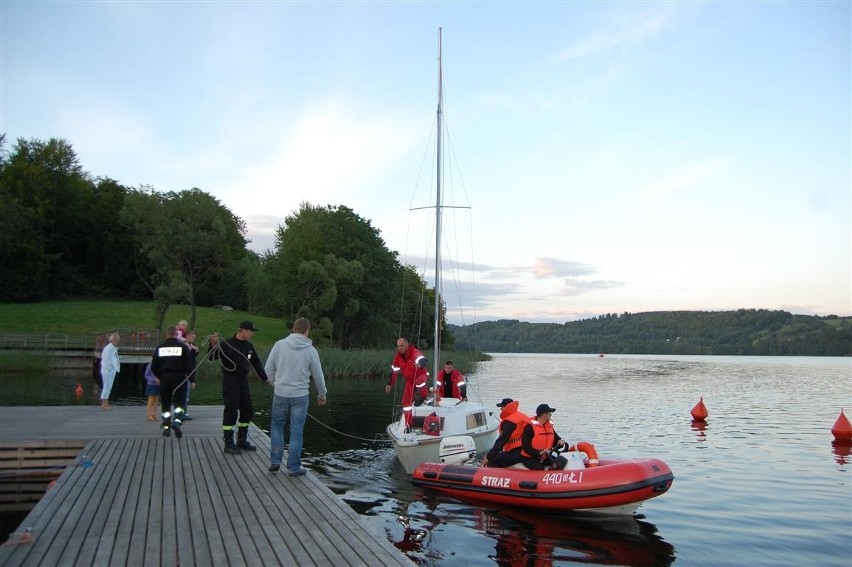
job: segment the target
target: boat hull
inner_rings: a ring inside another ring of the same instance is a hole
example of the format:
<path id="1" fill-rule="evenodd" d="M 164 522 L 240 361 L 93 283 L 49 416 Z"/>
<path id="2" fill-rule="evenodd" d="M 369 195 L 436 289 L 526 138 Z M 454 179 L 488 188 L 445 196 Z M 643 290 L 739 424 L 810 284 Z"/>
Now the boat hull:
<path id="1" fill-rule="evenodd" d="M 412 474 L 412 483 L 463 499 L 470 499 L 506 505 L 560 511 L 591 511 L 618 514 L 631 514 L 645 501 L 665 493 L 671 487 L 674 477 L 669 467 L 659 459 L 603 460 L 599 466 L 580 470 L 559 470 L 537 471 L 515 468 L 494 468 L 471 465 L 446 465 L 432 462 L 420 464 Z"/>
<path id="2" fill-rule="evenodd" d="M 461 403 L 454 400 L 443 400 L 439 406 L 422 406 L 414 408 L 414 416 L 422 421 L 429 413 L 434 413 L 439 417 L 441 425 L 438 435 L 428 435 L 417 429 L 413 432 L 405 433 L 405 421 L 401 419 L 387 426 L 386 433 L 393 445 L 398 459 L 409 475 L 421 464 L 428 462 L 441 462 L 440 453 L 440 444 L 444 438 L 462 435 L 469 436 L 474 440 L 477 454 L 484 455 L 490 450 L 498 436 L 499 418 L 480 404 L 467 402 Z"/>

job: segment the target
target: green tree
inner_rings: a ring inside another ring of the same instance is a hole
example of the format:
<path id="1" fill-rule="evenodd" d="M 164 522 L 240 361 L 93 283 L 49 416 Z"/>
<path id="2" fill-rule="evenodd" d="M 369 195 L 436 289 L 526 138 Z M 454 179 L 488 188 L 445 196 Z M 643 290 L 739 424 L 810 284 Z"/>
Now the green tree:
<path id="1" fill-rule="evenodd" d="M 0 218 L 3 222 L 0 231 L 0 241 L 7 245 L 0 253 L 0 262 L 13 273 L 4 275 L 0 299 L 17 301 L 90 294 L 92 285 L 97 282 L 99 274 L 91 271 L 90 261 L 98 251 L 92 249 L 89 235 L 93 233 L 99 219 L 92 214 L 93 184 L 83 169 L 71 145 L 67 140 L 54 138 L 46 141 L 19 139 L 7 158 L 4 136 L 0 176 Z M 15 282 L 5 281 L 14 276 Z"/>
<path id="2" fill-rule="evenodd" d="M 276 302 L 272 314 L 291 321 L 300 316 L 307 316 L 330 331 L 330 340 L 337 347 L 347 349 L 390 345 L 399 332 L 401 313 L 411 316 L 415 310 L 410 302 L 414 294 L 408 293 L 403 299 L 403 283 L 418 277 L 399 264 L 396 254 L 387 248 L 377 229 L 346 206 L 323 207 L 302 203 L 299 210 L 285 219 L 285 224 L 277 230 L 275 252 L 265 259 L 264 263 Z M 430 332 L 433 327 L 427 323 Z"/>
<path id="3" fill-rule="evenodd" d="M 197 298 L 204 296 L 199 291 L 206 288 L 220 289 L 223 278 L 233 277 L 246 253 L 245 223 L 212 196 L 196 188 L 180 192 L 158 193 L 149 188 L 143 188 L 129 194 L 121 215 L 123 220 L 133 231 L 139 276 L 165 311 L 169 304 L 185 299 L 191 306 L 190 326 L 195 327 Z"/>

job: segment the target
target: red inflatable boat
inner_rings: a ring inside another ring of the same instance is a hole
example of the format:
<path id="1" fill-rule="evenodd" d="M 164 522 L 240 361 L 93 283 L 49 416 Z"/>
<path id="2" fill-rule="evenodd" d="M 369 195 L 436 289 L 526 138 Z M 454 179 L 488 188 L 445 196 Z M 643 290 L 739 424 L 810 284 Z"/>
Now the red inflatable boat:
<path id="1" fill-rule="evenodd" d="M 620 514 L 631 514 L 645 501 L 665 493 L 671 486 L 674 478 L 671 469 L 659 459 L 601 459 L 598 466 L 575 470 L 531 470 L 524 468 L 492 468 L 471 464 L 422 463 L 413 473 L 412 482 L 462 499 L 470 499 L 508 505 L 560 511 L 590 511 Z"/>

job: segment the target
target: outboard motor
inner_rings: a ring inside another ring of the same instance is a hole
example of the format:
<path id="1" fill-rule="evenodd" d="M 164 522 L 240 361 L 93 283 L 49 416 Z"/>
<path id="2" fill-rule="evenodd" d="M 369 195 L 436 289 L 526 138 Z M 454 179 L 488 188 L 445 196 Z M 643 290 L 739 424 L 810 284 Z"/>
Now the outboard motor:
<path id="1" fill-rule="evenodd" d="M 476 454 L 476 448 L 475 443 L 472 437 L 464 435 L 465 436 L 450 436 L 442 439 L 439 448 L 439 461 L 443 464 L 462 464 L 471 460 L 475 460 Z"/>

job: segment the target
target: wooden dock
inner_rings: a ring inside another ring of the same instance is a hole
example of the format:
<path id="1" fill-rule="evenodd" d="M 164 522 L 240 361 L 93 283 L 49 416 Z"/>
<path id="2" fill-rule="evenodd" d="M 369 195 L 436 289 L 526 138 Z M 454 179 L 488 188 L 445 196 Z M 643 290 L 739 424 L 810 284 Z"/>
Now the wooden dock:
<path id="1" fill-rule="evenodd" d="M 362 518 L 312 474 L 291 478 L 284 472 L 268 473 L 269 438 L 253 425 L 249 439 L 259 447 L 257 452 L 226 456 L 221 449 L 221 406 L 192 406 L 193 420 L 185 423 L 183 439 L 163 438 L 157 424 L 145 420 L 145 408 L 113 406 L 109 412 L 96 407 L 0 407 L 0 442 L 42 442 L 46 440 L 84 440 L 85 447 L 0 549 L 0 565 L 200 565 L 322 565 L 337 566 L 412 565 L 410 560 L 379 534 L 371 534 Z"/>

